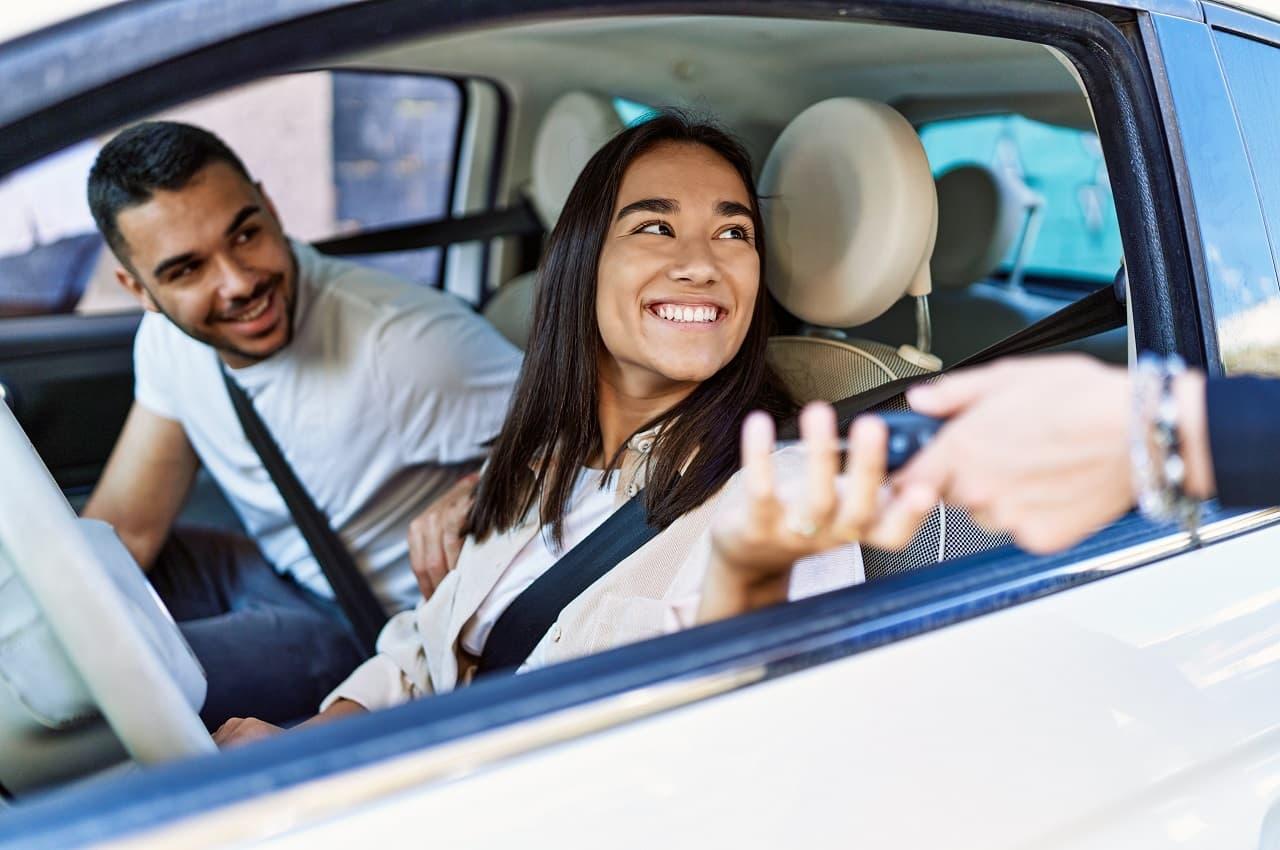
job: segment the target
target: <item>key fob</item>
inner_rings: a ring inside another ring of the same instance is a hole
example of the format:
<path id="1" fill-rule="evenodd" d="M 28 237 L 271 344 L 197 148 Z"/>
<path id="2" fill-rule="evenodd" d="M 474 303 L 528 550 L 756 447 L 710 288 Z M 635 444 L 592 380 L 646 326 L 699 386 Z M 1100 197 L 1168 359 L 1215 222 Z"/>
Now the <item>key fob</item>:
<path id="1" fill-rule="evenodd" d="M 888 428 L 888 440 L 887 471 L 893 472 L 905 465 L 914 454 L 930 442 L 942 424 L 942 420 L 912 412 L 902 411 L 887 411 L 874 414 L 884 421 Z"/>

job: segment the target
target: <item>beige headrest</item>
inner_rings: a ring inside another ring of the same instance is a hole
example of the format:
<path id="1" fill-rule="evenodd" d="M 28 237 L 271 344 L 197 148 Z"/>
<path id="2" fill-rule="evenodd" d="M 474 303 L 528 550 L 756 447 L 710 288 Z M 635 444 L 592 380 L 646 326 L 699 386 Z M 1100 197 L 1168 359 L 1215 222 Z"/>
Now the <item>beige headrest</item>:
<path id="1" fill-rule="evenodd" d="M 968 164 L 949 169 L 937 181 L 938 215 L 937 243 L 931 265 L 933 279 L 938 286 L 959 288 L 989 277 L 1007 255 L 1025 225 L 1028 213 L 1029 191 L 982 165 Z"/>
<path id="2" fill-rule="evenodd" d="M 609 99 L 582 92 L 570 92 L 558 98 L 548 109 L 543 118 L 537 134 L 533 150 L 531 176 L 531 194 L 535 209 L 547 230 L 552 229 L 581 170 L 602 145 L 623 129 L 623 124 Z"/>
<path id="3" fill-rule="evenodd" d="M 786 309 L 809 324 L 833 327 L 857 326 L 876 318 L 905 294 L 924 295 L 931 290 L 929 266 L 937 226 L 937 200 L 930 166 L 919 138 L 907 120 L 885 104 L 856 98 L 833 98 L 809 107 L 792 121 L 777 140 L 762 170 L 760 185 L 769 243 L 768 281 L 771 290 Z"/>

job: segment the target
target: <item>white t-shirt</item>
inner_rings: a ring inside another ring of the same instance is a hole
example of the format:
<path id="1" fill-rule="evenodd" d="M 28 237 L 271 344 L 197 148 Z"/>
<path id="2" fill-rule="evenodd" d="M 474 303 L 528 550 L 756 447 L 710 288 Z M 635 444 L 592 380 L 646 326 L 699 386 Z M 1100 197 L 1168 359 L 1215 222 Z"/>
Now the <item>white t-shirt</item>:
<path id="1" fill-rule="evenodd" d="M 501 426 L 520 365 L 520 354 L 496 330 L 456 298 L 352 263 L 325 257 L 306 245 L 292 243 L 299 273 L 291 344 L 261 362 L 233 371 L 297 476 L 367 575 L 379 598 L 391 612 L 414 606 L 420 595 L 408 562 L 407 530 L 409 522 L 457 477 L 451 466 L 479 459 Z M 135 341 L 135 399 L 150 412 L 181 423 L 194 449 L 270 562 L 319 594 L 332 597 L 328 584 L 255 450 L 246 439 L 223 384 L 216 351 L 188 336 L 163 316 L 145 315 Z"/>
<path id="2" fill-rule="evenodd" d="M 555 546 L 549 526 L 542 529 L 514 557 L 499 580 L 461 632 L 460 643 L 466 651 L 477 657 L 481 656 L 492 628 L 511 603 L 560 559 L 566 553 L 587 537 L 616 510 L 615 497 L 618 472 L 614 470 L 602 490 L 603 470 L 583 468 L 577 476 L 564 519 L 562 549 Z"/>

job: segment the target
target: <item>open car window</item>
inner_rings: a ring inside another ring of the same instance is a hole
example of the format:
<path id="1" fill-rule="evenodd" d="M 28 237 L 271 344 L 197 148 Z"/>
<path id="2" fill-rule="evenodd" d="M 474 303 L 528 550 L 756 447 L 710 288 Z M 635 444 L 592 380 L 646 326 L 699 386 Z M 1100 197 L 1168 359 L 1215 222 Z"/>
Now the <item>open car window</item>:
<path id="1" fill-rule="evenodd" d="M 224 92 L 151 116 L 200 124 L 228 140 L 283 213 L 293 237 L 309 241 L 446 216 L 451 205 L 465 101 L 462 87 L 454 80 L 433 75 L 320 71 L 290 74 Z M 138 310 L 136 302 L 114 282 L 114 263 L 96 231 L 84 196 L 88 172 L 108 133 L 77 144 L 0 179 L 0 317 L 69 313 L 96 314 Z M 361 261 L 433 287 L 442 282 L 445 254 L 439 247 L 367 257 Z"/>

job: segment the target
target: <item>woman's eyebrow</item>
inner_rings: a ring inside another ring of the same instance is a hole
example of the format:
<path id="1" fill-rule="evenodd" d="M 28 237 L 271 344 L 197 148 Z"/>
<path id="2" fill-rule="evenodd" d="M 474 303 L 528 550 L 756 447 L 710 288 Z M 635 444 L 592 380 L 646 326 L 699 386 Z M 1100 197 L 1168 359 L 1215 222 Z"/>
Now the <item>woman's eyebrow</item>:
<path id="1" fill-rule="evenodd" d="M 739 202 L 733 201 L 720 201 L 716 206 L 715 210 L 717 215 L 726 217 L 739 216 L 751 217 L 752 213 L 751 209 Z"/>
<path id="2" fill-rule="evenodd" d="M 662 214 L 676 214 L 679 210 L 679 203 L 673 199 L 665 198 L 648 198 L 633 202 L 621 208 L 616 216 L 616 220 L 620 220 L 628 215 L 638 212 L 648 212 Z"/>

